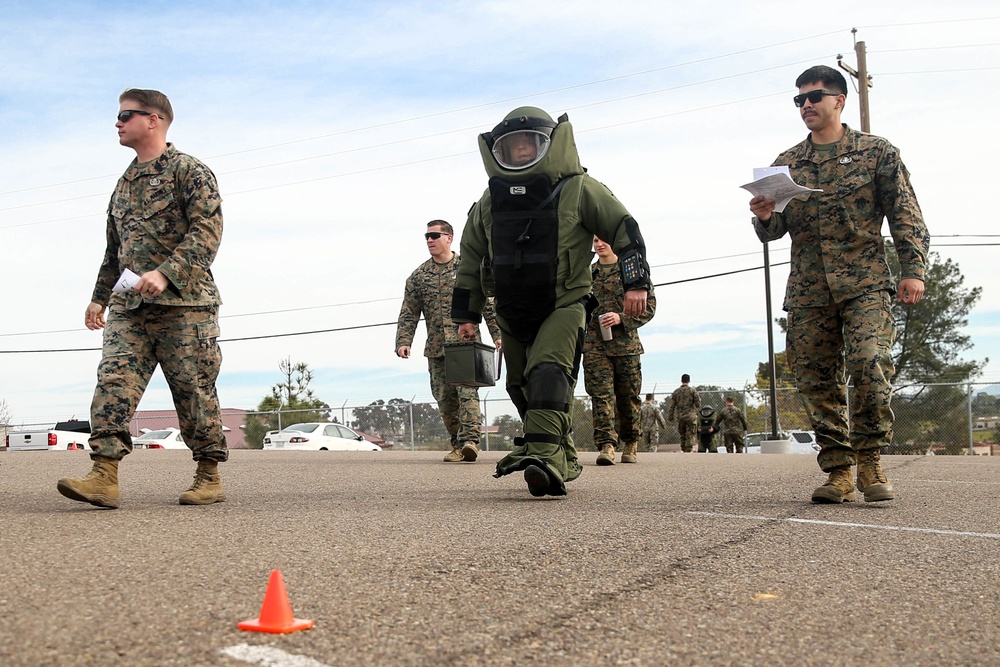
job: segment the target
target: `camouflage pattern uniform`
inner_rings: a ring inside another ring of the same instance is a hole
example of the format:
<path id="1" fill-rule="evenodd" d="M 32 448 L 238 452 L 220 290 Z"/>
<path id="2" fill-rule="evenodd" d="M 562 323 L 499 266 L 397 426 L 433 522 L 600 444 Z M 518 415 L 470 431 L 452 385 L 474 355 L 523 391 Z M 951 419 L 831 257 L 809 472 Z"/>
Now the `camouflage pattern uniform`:
<path id="1" fill-rule="evenodd" d="M 644 402 L 640 410 L 641 440 L 644 444 L 647 451 L 652 452 L 656 452 L 659 441 L 659 428 L 666 428 L 667 424 L 661 411 L 655 403 L 648 402 Z"/>
<path id="2" fill-rule="evenodd" d="M 103 335 L 103 350 L 91 412 L 91 456 L 119 460 L 132 451 L 129 423 L 158 363 L 172 394 L 182 436 L 196 461 L 225 462 L 228 456 L 216 386 L 222 358 L 217 339 L 219 334 L 218 311 L 221 299 L 210 268 L 220 244 L 223 227 L 220 196 L 215 176 L 207 166 L 168 143 L 166 152 L 145 164 L 134 160 L 117 183 L 108 211 L 106 252 L 93 291 L 92 302 L 111 307 Z M 112 289 L 125 267 L 139 275 L 156 269 L 170 281 L 167 289 L 156 297 L 146 297 L 133 291 L 113 294 Z"/>
<path id="3" fill-rule="evenodd" d="M 437 402 L 440 414 L 450 436 L 452 449 L 466 442 L 480 443 L 481 417 L 478 389 L 446 384 L 445 377 L 444 342 L 460 342 L 457 326 L 451 319 L 451 302 L 456 273 L 460 264 L 460 254 L 456 253 L 448 263 L 439 264 L 430 258 L 413 271 L 406 281 L 405 292 L 399 315 L 394 349 L 411 344 L 422 313 L 426 321 L 427 338 L 423 355 L 427 357 L 432 394 Z M 494 341 L 501 337 L 490 302 L 485 313 L 486 324 Z M 482 340 L 477 329 L 476 340 Z"/>
<path id="4" fill-rule="evenodd" d="M 635 453 L 641 433 L 640 415 L 641 401 L 639 397 L 642 380 L 640 355 L 645 353 L 637 329 L 651 320 L 655 312 L 655 296 L 652 288 L 648 290 L 646 311 L 638 318 L 623 314 L 624 295 L 618 263 L 604 265 L 597 262 L 592 265 L 593 293 L 599 304 L 587 329 L 583 350 L 584 387 L 592 400 L 594 442 L 599 452 L 606 444 L 618 448 L 624 453 Z M 612 340 L 604 341 L 600 332 L 599 316 L 609 312 L 618 312 L 623 322 L 612 327 Z M 620 432 L 616 432 L 616 414 Z"/>
<path id="5" fill-rule="evenodd" d="M 715 425 L 717 430 L 722 429 L 724 446 L 728 453 L 744 453 L 744 436 L 747 429 L 747 423 L 743 412 L 734 406 L 727 405 L 716 416 Z"/>
<path id="6" fill-rule="evenodd" d="M 923 279 L 929 247 L 929 236 L 906 169 L 895 147 L 883 138 L 854 131 L 845 125 L 842 139 L 827 150 L 817 149 L 809 138 L 780 155 L 773 164 L 788 166 L 795 183 L 820 190 L 804 201 L 792 200 L 782 213 L 774 213 L 767 224 L 753 217 L 754 228 L 761 241 L 777 240 L 787 232 L 792 239 L 791 268 L 783 307 L 788 313 L 786 339 L 789 363 L 794 371 L 797 387 L 821 447 L 817 462 L 825 473 L 856 463 L 856 451 L 877 450 L 891 441 L 893 415 L 890 408 L 894 367 L 889 353 L 896 334 L 891 308 L 896 284 L 887 264 L 881 230 L 883 218 L 887 218 L 900 263 L 902 279 Z M 849 428 L 846 383 L 850 376 L 855 387 L 851 397 L 852 432 Z"/>
<path id="7" fill-rule="evenodd" d="M 693 452 L 698 429 L 698 410 L 701 406 L 701 398 L 697 391 L 688 385 L 683 384 L 673 391 L 667 418 L 670 422 L 677 422 L 677 427 L 680 435 L 682 452 Z"/>

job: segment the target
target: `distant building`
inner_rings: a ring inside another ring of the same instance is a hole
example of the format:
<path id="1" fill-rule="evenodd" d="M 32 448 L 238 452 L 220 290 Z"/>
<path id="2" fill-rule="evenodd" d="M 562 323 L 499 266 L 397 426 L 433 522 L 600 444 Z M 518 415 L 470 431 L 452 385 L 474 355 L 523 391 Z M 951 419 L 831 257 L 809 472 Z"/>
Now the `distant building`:
<path id="1" fill-rule="evenodd" d="M 146 431 L 162 430 L 169 427 L 180 428 L 176 410 L 147 410 L 136 412 L 130 424 L 129 430 L 132 436 L 136 437 Z M 223 428 L 228 447 L 232 449 L 249 449 L 244 436 L 243 425 L 245 424 L 247 411 L 241 409 L 221 408 Z"/>
<path id="2" fill-rule="evenodd" d="M 973 430 L 981 430 L 996 429 L 1000 428 L 1000 416 L 992 416 L 988 417 L 980 417 L 975 420 L 973 424 Z"/>

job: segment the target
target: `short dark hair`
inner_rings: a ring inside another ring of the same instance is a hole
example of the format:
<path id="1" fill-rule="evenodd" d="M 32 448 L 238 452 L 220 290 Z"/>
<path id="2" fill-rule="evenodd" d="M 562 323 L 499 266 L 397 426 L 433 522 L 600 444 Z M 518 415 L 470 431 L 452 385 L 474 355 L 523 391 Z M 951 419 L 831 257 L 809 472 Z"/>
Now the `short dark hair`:
<path id="1" fill-rule="evenodd" d="M 427 228 L 434 226 L 439 226 L 444 233 L 454 236 L 454 232 L 452 226 L 447 222 L 443 220 L 434 220 L 427 223 Z"/>
<path id="2" fill-rule="evenodd" d="M 824 87 L 845 95 L 847 94 L 847 85 L 845 77 L 837 70 L 831 67 L 823 65 L 817 65 L 805 70 L 796 80 L 795 85 L 798 89 L 805 85 L 813 83 L 821 83 Z"/>
<path id="3" fill-rule="evenodd" d="M 653 400 L 654 398 L 654 394 L 652 393 L 647 393 L 645 398 L 647 399 L 645 400 Z"/>
<path id="4" fill-rule="evenodd" d="M 732 397 L 728 396 L 726 396 L 724 400 L 726 401 L 724 402 L 730 403 L 734 402 L 734 399 Z"/>
<path id="5" fill-rule="evenodd" d="M 690 375 L 688 374 L 682 374 L 681 379 L 682 383 L 689 383 L 690 381 Z"/>
<path id="6" fill-rule="evenodd" d="M 119 97 L 119 104 L 127 99 L 134 101 L 142 106 L 153 109 L 169 124 L 173 120 L 174 116 L 171 104 L 166 95 L 159 91 L 148 89 L 126 89 Z"/>

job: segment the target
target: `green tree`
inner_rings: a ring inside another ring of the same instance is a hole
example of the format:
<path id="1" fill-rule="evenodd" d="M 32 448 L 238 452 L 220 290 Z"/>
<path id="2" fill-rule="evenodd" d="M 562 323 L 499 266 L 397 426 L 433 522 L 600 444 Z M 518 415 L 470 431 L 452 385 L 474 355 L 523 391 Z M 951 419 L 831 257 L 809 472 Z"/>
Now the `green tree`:
<path id="1" fill-rule="evenodd" d="M 967 316 L 981 297 L 982 287 L 964 288 L 964 278 L 957 264 L 950 259 L 942 262 L 936 253 L 930 253 L 925 276 L 926 291 L 921 301 L 915 305 L 905 306 L 896 301 L 893 307 L 893 315 L 897 324 L 898 336 L 893 349 L 895 368 L 894 384 L 899 387 L 911 384 L 964 382 L 976 378 L 989 360 L 967 361 L 960 359 L 958 355 L 972 347 L 971 337 L 965 332 L 968 323 Z M 898 257 L 890 242 L 887 246 L 887 257 L 894 275 L 900 275 Z"/>
<path id="2" fill-rule="evenodd" d="M 251 448 L 259 449 L 263 447 L 263 438 L 268 431 L 281 429 L 296 423 L 313 422 L 325 422 L 330 420 L 330 407 L 314 395 L 313 391 L 309 386 L 313 379 L 313 373 L 305 362 L 292 363 L 288 357 L 279 363 L 279 369 L 283 376 L 283 380 L 272 386 L 270 395 L 263 398 L 258 405 L 256 411 L 260 413 L 249 418 L 245 428 L 245 440 Z"/>
<path id="3" fill-rule="evenodd" d="M 523 430 L 523 424 L 519 418 L 511 415 L 503 414 L 494 418 L 493 425 L 498 427 L 498 434 L 503 448 L 511 448 L 514 438 L 520 436 Z"/>

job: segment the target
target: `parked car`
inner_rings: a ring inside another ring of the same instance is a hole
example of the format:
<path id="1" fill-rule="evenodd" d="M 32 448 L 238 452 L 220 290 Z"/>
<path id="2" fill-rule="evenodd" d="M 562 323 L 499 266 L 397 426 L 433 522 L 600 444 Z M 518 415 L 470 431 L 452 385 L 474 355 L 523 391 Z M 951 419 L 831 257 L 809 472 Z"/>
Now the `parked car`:
<path id="1" fill-rule="evenodd" d="M 790 453 L 816 455 L 820 449 L 813 431 L 794 430 L 779 433 L 779 439 L 790 440 Z M 765 440 L 770 440 L 772 436 L 771 432 L 759 432 L 757 433 L 748 433 L 745 438 L 746 452 L 752 454 L 759 454 L 761 442 Z"/>
<path id="2" fill-rule="evenodd" d="M 343 425 L 334 423 L 314 423 L 293 424 L 277 432 L 270 432 L 263 438 L 263 449 L 268 450 L 359 451 L 381 451 L 381 447 L 365 440 L 364 437 Z"/>
<path id="3" fill-rule="evenodd" d="M 133 439 L 133 447 L 136 449 L 189 449 L 184 442 L 180 431 L 177 428 L 169 427 L 165 429 L 154 431 L 149 431 L 138 437 Z"/>
<path id="4" fill-rule="evenodd" d="M 5 438 L 6 447 L 10 451 L 50 450 L 85 450 L 91 431 L 89 421 L 72 419 L 67 421 L 56 423 L 52 429 L 36 431 L 10 431 Z"/>

